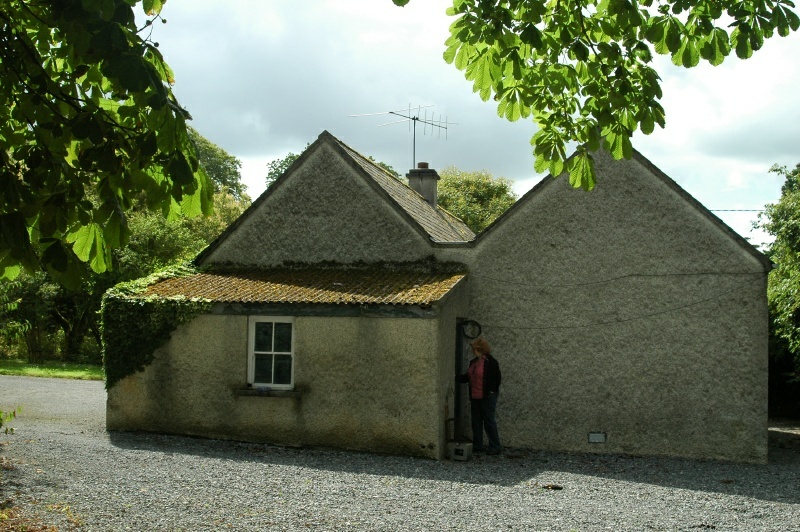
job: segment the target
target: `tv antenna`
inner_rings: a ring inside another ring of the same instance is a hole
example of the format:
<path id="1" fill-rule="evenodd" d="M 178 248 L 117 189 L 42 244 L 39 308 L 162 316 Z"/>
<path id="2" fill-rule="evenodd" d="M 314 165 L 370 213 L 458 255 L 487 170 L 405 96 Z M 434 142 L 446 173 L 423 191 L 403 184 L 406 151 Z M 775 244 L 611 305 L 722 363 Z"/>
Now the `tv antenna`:
<path id="1" fill-rule="evenodd" d="M 378 125 L 377 127 L 382 127 L 400 123 L 409 123 L 409 131 L 413 131 L 412 168 L 416 168 L 416 130 L 418 122 L 423 125 L 423 135 L 427 134 L 429 127 L 431 135 L 436 131 L 439 139 L 443 130 L 445 135 L 445 141 L 447 138 L 447 131 L 449 126 L 459 124 L 449 122 L 446 116 L 443 120 L 441 113 L 437 119 L 435 113 L 431 112 L 431 117 L 428 116 L 428 109 L 434 105 L 418 105 L 415 109 L 409 104 L 407 109 L 364 114 L 349 115 L 347 116 L 354 117 L 389 115 L 400 117 L 400 119 Z M 420 115 L 422 110 L 424 110 L 424 115 Z"/>

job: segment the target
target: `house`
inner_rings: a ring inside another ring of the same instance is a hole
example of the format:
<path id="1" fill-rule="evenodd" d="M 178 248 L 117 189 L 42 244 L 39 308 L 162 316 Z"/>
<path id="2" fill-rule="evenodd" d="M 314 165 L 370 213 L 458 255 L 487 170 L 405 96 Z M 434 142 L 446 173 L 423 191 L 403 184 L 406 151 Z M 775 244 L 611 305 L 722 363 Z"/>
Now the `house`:
<path id="1" fill-rule="evenodd" d="M 590 193 L 571 189 L 565 179 L 545 179 L 477 237 L 456 218 L 436 206 L 436 171 L 425 167 L 409 171 L 407 186 L 325 131 L 251 207 L 196 259 L 200 272 L 155 283 L 133 298 L 195 297 L 210 302 L 209 310 L 177 328 L 149 365 L 117 382 L 108 390 L 107 423 L 108 430 L 145 430 L 295 445 L 313 445 L 444 458 L 448 441 L 461 435 L 466 410 L 463 387 L 453 382 L 468 360 L 465 325 L 479 325 L 504 370 L 497 421 L 504 446 L 547 450 L 662 455 L 763 462 L 767 459 L 767 330 L 766 277 L 772 263 L 637 152 L 631 160 L 615 161 L 603 151 L 593 154 L 600 185 Z"/>

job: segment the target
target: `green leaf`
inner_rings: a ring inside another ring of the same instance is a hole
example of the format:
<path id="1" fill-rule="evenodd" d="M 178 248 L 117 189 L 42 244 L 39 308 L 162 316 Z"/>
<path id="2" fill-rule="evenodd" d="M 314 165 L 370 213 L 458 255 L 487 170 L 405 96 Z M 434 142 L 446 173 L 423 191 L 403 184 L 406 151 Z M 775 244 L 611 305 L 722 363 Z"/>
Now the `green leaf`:
<path id="1" fill-rule="evenodd" d="M 551 162 L 540 155 L 536 155 L 534 163 L 534 168 L 535 172 L 539 173 L 543 173 L 549 169 Z"/>
<path id="2" fill-rule="evenodd" d="M 786 15 L 788 22 L 789 26 L 792 31 L 798 31 L 800 28 L 800 17 L 794 12 L 786 9 Z"/>
<path id="3" fill-rule="evenodd" d="M 174 197 L 170 197 L 168 203 L 164 204 L 162 211 L 167 221 L 172 222 L 176 221 L 181 217 L 182 211 L 180 205 Z"/>
<path id="4" fill-rule="evenodd" d="M 520 34 L 520 40 L 526 44 L 537 50 L 543 48 L 542 33 L 534 24 L 527 24 Z"/>
<path id="5" fill-rule="evenodd" d="M 107 221 L 103 229 L 103 234 L 106 244 L 113 248 L 122 248 L 127 242 L 128 236 L 128 232 L 123 219 L 119 212 L 114 212 Z"/>
<path id="6" fill-rule="evenodd" d="M 654 44 L 658 53 L 662 54 L 666 53 L 665 30 L 665 19 L 662 17 L 653 17 L 650 21 L 647 29 L 644 34 L 645 39 Z"/>
<path id="7" fill-rule="evenodd" d="M 409 2 L 409 0 L 393 0 L 393 3 L 398 6 L 402 7 L 408 4 Z"/>
<path id="8" fill-rule="evenodd" d="M 9 281 L 16 279 L 19 275 L 21 271 L 19 264 L 13 262 L 9 259 L 3 259 L 0 263 L 0 280 L 4 280 Z"/>
<path id="9" fill-rule="evenodd" d="M 668 19 L 665 37 L 666 48 L 669 52 L 674 54 L 676 51 L 680 49 L 684 41 L 685 37 L 683 37 L 681 24 L 675 19 Z"/>
<path id="10" fill-rule="evenodd" d="M 135 92 L 143 91 L 151 84 L 151 80 L 145 60 L 141 57 L 134 54 L 126 54 L 122 55 L 114 55 L 103 62 L 103 74 L 110 78 L 118 80 L 125 90 Z"/>
<path id="11" fill-rule="evenodd" d="M 155 15 L 160 13 L 163 7 L 164 0 L 143 0 L 143 6 L 145 14 L 149 16 Z M 399 3 L 404 1 L 402 0 L 395 0 L 395 4 L 400 5 L 404 5 L 410 0 L 405 0 L 404 3 Z"/>
<path id="12" fill-rule="evenodd" d="M 585 152 L 578 152 L 570 160 L 568 164 L 569 178 L 570 185 L 576 188 L 580 188 L 587 191 L 591 191 L 596 186 L 596 176 L 593 165 L 593 161 L 590 155 Z"/>
<path id="13" fill-rule="evenodd" d="M 91 47 L 99 52 L 105 58 L 109 58 L 123 53 L 129 49 L 129 45 L 126 34 L 119 24 L 108 23 L 110 24 L 104 24 L 101 30 L 93 35 L 90 42 Z"/>
<path id="14" fill-rule="evenodd" d="M 673 54 L 672 59 L 673 63 L 677 66 L 682 66 L 686 68 L 690 68 L 695 66 L 699 63 L 700 55 L 695 43 L 691 40 L 687 38 L 683 42 L 681 47 Z"/>
<path id="15" fill-rule="evenodd" d="M 443 58 L 446 63 L 452 64 L 455 59 L 461 45 L 461 43 L 457 41 L 453 42 L 455 43 L 448 45 L 443 54 Z"/>
<path id="16" fill-rule="evenodd" d="M 111 263 L 110 251 L 106 246 L 102 229 L 97 223 L 92 223 L 80 227 L 69 235 L 69 240 L 73 241 L 73 252 L 82 262 L 88 262 L 93 271 L 97 273 L 101 273 L 107 270 Z"/>
<path id="17" fill-rule="evenodd" d="M 156 135 L 153 131 L 148 131 L 141 139 L 138 145 L 141 155 L 144 160 L 148 160 L 155 155 L 158 149 L 158 145 Z"/>
<path id="18" fill-rule="evenodd" d="M 493 63 L 491 54 L 485 51 L 475 58 L 467 69 L 466 76 L 474 81 L 473 90 L 475 92 L 484 91 L 492 87 L 493 75 Z M 484 98 L 485 102 L 488 98 Z"/>
<path id="19" fill-rule="evenodd" d="M 648 45 L 644 42 L 639 42 L 634 48 L 634 54 L 636 58 L 645 63 L 650 63 L 653 58 L 651 51 Z"/>
<path id="20" fill-rule="evenodd" d="M 498 112 L 498 116 L 503 117 L 512 122 L 518 120 L 522 115 L 521 105 L 517 98 L 515 91 L 508 91 L 499 102 L 497 112 Z"/>
<path id="21" fill-rule="evenodd" d="M 180 204 L 182 213 L 184 216 L 193 217 L 203 214 L 202 203 L 202 191 L 199 190 L 192 194 L 184 194 Z"/>
<path id="22" fill-rule="evenodd" d="M 67 252 L 61 241 L 56 241 L 49 244 L 42 255 L 42 261 L 49 265 L 50 267 L 59 272 L 67 272 L 69 260 Z"/>
<path id="23" fill-rule="evenodd" d="M 146 31 L 139 31 L 131 8 L 139 0 L 71 0 L 48 2 L 4 2 L 2 10 L 7 32 L 0 63 L 3 81 L 0 85 L 0 177 L 0 196 L 0 270 L 5 277 L 14 276 L 22 268 L 32 271 L 43 270 L 74 285 L 91 275 L 91 270 L 100 271 L 110 267 L 110 248 L 124 245 L 126 238 L 126 212 L 147 208 L 180 212 L 177 202 L 196 193 L 201 211 L 210 212 L 213 189 L 205 176 L 195 172 L 198 161 L 184 125 L 188 115 L 168 89 L 174 75 Z M 165 0 L 143 0 L 143 9 L 153 17 L 162 9 Z"/>
<path id="24" fill-rule="evenodd" d="M 564 167 L 564 162 L 559 159 L 557 160 L 551 161 L 549 168 L 549 174 L 555 177 L 560 176 L 563 171 Z"/>
<path id="25" fill-rule="evenodd" d="M 747 59 L 751 57 L 753 52 L 748 33 L 742 31 L 743 26 L 739 26 L 731 33 L 731 43 L 734 45 L 737 57 L 741 59 Z"/>
<path id="26" fill-rule="evenodd" d="M 654 130 L 655 124 L 651 113 L 645 114 L 640 122 L 640 128 L 642 132 L 647 135 L 651 134 Z"/>
<path id="27" fill-rule="evenodd" d="M 171 159 L 168 167 L 169 175 L 175 184 L 186 185 L 194 182 L 194 174 L 190 166 L 183 153 L 176 152 Z"/>
<path id="28" fill-rule="evenodd" d="M 163 121 L 153 127 L 156 131 L 157 144 L 160 151 L 167 154 L 173 152 L 177 146 L 178 118 L 174 118 L 164 113 L 151 113 L 153 114 L 150 116 L 159 115 L 163 116 Z"/>
<path id="29" fill-rule="evenodd" d="M 165 82 L 171 85 L 175 83 L 175 78 L 174 73 L 167 63 L 164 60 L 162 55 L 158 49 L 151 45 L 149 45 L 145 56 L 146 60 L 154 67 L 160 79 Z"/>
<path id="30" fill-rule="evenodd" d="M 620 131 L 609 130 L 605 135 L 604 147 L 611 153 L 614 158 L 618 160 L 624 158 L 629 160 L 632 156 L 632 144 L 631 144 L 629 132 L 622 127 L 615 127 Z"/>
<path id="31" fill-rule="evenodd" d="M 574 58 L 580 61 L 586 61 L 589 57 L 589 49 L 582 41 L 576 40 L 572 46 L 570 50 Z"/>
<path id="32" fill-rule="evenodd" d="M 701 56 L 714 66 L 717 66 L 723 62 L 725 58 L 730 52 L 730 46 L 728 36 L 726 32 L 719 28 L 715 28 L 714 30 L 700 48 Z"/>
<path id="33" fill-rule="evenodd" d="M 457 69 L 462 70 L 466 69 L 476 54 L 475 47 L 464 42 L 459 48 L 456 54 L 454 64 Z"/>

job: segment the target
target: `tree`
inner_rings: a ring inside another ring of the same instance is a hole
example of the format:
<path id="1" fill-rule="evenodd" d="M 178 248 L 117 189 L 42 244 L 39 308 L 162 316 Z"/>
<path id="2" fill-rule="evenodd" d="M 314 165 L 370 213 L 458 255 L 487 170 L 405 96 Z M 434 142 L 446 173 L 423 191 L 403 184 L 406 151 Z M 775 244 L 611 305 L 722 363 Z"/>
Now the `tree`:
<path id="1" fill-rule="evenodd" d="M 78 287 L 87 263 L 96 274 L 108 270 L 112 261 L 111 251 L 124 246 L 130 234 L 127 215 L 137 196 L 144 190 L 149 208 L 171 216 L 210 213 L 213 190 L 199 162 L 185 123 L 190 116 L 178 103 L 170 88 L 174 75 L 151 38 L 152 24 L 160 19 L 162 0 L 143 0 L 142 5 L 149 18 L 141 29 L 136 27 L 133 9 L 138 0 L 60 0 L 56 2 L 35 2 L 31 0 L 6 0 L 0 9 L 0 168 L 0 278 L 14 279 L 22 268 L 34 273 L 40 266 L 65 285 Z"/>
<path id="2" fill-rule="evenodd" d="M 389 174 L 398 179 L 400 179 L 400 174 L 391 166 L 386 163 L 375 160 L 371 155 L 367 158 L 372 162 L 380 167 Z"/>
<path id="3" fill-rule="evenodd" d="M 190 260 L 241 214 L 251 201 L 243 191 L 239 170 L 239 161 L 195 132 L 194 136 L 207 145 L 200 153 L 200 164 L 213 169 L 210 178 L 221 189 L 213 196 L 217 207 L 212 215 L 189 218 L 175 215 L 167 217 L 147 209 L 147 197 L 141 194 L 132 200 L 132 208 L 125 214 L 130 236 L 125 246 L 112 252 L 112 268 L 98 274 L 82 263 L 76 266 L 84 268 L 80 283 L 67 289 L 59 285 L 47 270 L 21 274 L 13 281 L 0 284 L 0 318 L 7 339 L 24 343 L 30 362 L 40 362 L 60 352 L 60 358 L 69 361 L 79 361 L 89 356 L 89 361 L 98 361 L 100 340 L 98 314 L 103 294 L 109 288 L 119 282 L 145 276 L 164 268 Z M 226 183 L 240 187 L 239 198 L 235 197 L 227 190 Z M 91 189 L 86 195 L 89 201 L 97 202 Z M 96 346 L 86 343 L 87 338 L 95 340 Z M 228 170 L 223 173 L 217 170 L 226 166 Z"/>
<path id="4" fill-rule="evenodd" d="M 495 178 L 486 170 L 471 172 L 462 171 L 451 165 L 440 172 L 441 179 L 438 185 L 438 205 L 460 218 L 474 233 L 479 233 L 515 203 L 517 197 L 512 188 L 512 182 L 504 178 Z"/>
<path id="5" fill-rule="evenodd" d="M 118 274 L 114 283 L 143 277 L 168 267 L 183 263 L 192 259 L 227 228 L 249 205 L 249 198 L 245 195 L 243 199 L 238 200 L 224 188 L 213 196 L 216 207 L 213 215 L 205 217 L 166 219 L 157 213 L 145 210 L 134 212 L 130 217 L 131 237 L 126 247 L 115 252 L 115 269 Z"/>
<path id="6" fill-rule="evenodd" d="M 793 401 L 796 406 L 792 416 L 800 413 L 800 350 L 800 164 L 792 170 L 782 167 L 774 166 L 771 171 L 784 176 L 785 180 L 778 203 L 767 205 L 759 226 L 773 236 L 774 240 L 766 253 L 777 266 L 770 274 L 768 284 L 768 297 L 770 316 L 770 408 L 772 412 L 775 405 L 787 405 Z"/>
<path id="7" fill-rule="evenodd" d="M 205 138 L 193 128 L 188 128 L 189 135 L 196 148 L 199 162 L 214 185 L 216 192 L 224 188 L 237 200 L 243 200 L 246 196 L 246 187 L 242 181 L 241 174 L 241 161 Z"/>
<path id="8" fill-rule="evenodd" d="M 445 61 L 461 69 L 483 101 L 496 100 L 498 114 L 512 121 L 530 117 L 539 128 L 531 139 L 537 172 L 549 171 L 555 177 L 567 169 L 572 186 L 591 190 L 597 181 L 590 152 L 602 146 L 617 159 L 632 157 L 631 135 L 638 129 L 649 135 L 656 125 L 665 127 L 665 113 L 658 101 L 662 96 L 660 77 L 652 65 L 653 53 L 670 55 L 674 65 L 690 68 L 705 60 L 716 67 L 733 51 L 741 59 L 747 59 L 775 34 L 786 36 L 800 27 L 800 19 L 791 0 L 656 0 L 585 0 L 560 2 L 541 0 L 454 0 L 448 14 L 456 17 L 446 41 Z M 571 141 L 578 144 L 575 156 L 567 160 L 566 145 Z M 396 5 L 406 5 L 410 0 L 393 0 Z"/>
<path id="9" fill-rule="evenodd" d="M 21 284 L 18 279 L 0 284 L 0 325 L 0 340 L 3 340 L 3 345 L 8 345 L 9 342 L 16 342 L 21 339 L 29 326 L 26 322 L 18 320 L 15 315 L 20 303 L 22 300 L 19 294 Z"/>
<path id="10" fill-rule="evenodd" d="M 126 246 L 113 252 L 113 269 L 102 273 L 87 271 L 78 289 L 68 290 L 56 283 L 49 273 L 42 271 L 31 274 L 23 272 L 15 280 L 0 283 L 0 335 L 10 342 L 23 346 L 29 362 L 39 363 L 56 357 L 67 361 L 98 362 L 100 339 L 98 313 L 103 295 L 107 289 L 120 282 L 146 276 L 155 272 L 190 260 L 237 218 L 249 204 L 249 199 L 236 200 L 225 188 L 215 194 L 216 208 L 213 215 L 205 217 L 167 219 L 159 213 L 140 208 L 133 211 L 127 216 L 131 235 Z"/>
<path id="11" fill-rule="evenodd" d="M 800 381 L 800 164 L 791 171 L 784 167 L 775 166 L 770 170 L 786 177 L 778 203 L 767 205 L 760 226 L 773 236 L 774 240 L 767 253 L 777 266 L 770 274 L 768 293 L 772 322 L 775 333 L 786 342 L 789 350 L 795 360 L 796 371 L 794 377 Z"/>
<path id="12" fill-rule="evenodd" d="M 137 278 L 191 259 L 238 217 L 251 202 L 243 191 L 238 160 L 193 131 L 193 137 L 206 145 L 200 152 L 200 164 L 211 169 L 210 178 L 221 189 L 213 196 L 217 207 L 212 215 L 194 217 L 166 216 L 146 209 L 147 199 L 143 194 L 132 200 L 132 207 L 126 216 L 130 235 L 126 245 L 112 252 L 112 268 L 98 274 L 84 264 L 80 283 L 68 290 L 58 284 L 48 271 L 41 270 L 32 274 L 23 273 L 13 281 L 0 284 L 0 319 L 6 339 L 24 343 L 29 362 L 38 363 L 60 352 L 60 358 L 67 361 L 99 361 L 100 340 L 98 314 L 103 294 L 107 289 L 121 281 Z M 239 187 L 238 198 L 227 190 L 227 183 Z M 86 342 L 87 338 L 96 340 L 94 346 Z M 90 190 L 85 197 L 95 201 Z"/>
<path id="13" fill-rule="evenodd" d="M 0 284 L 1 299 L 14 301 L 14 305 L 6 309 L 2 314 L 4 334 L 8 340 L 17 340 L 23 345 L 29 362 L 38 363 L 44 361 L 46 353 L 50 347 L 50 339 L 58 327 L 52 317 L 57 288 L 43 271 L 31 275 L 26 272 L 19 276 L 12 282 L 7 282 Z"/>
<path id="14" fill-rule="evenodd" d="M 282 158 L 274 159 L 267 164 L 267 173 L 265 181 L 267 188 L 278 178 L 285 173 L 288 168 L 299 158 L 300 154 L 290 152 Z"/>

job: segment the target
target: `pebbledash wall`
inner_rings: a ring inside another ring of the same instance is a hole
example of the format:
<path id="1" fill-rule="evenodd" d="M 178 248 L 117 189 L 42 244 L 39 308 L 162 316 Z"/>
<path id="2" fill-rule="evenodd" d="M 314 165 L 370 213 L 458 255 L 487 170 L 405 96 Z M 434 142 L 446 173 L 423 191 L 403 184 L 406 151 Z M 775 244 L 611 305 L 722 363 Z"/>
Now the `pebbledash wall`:
<path id="1" fill-rule="evenodd" d="M 241 223 L 204 259 L 204 263 L 234 263 L 241 266 L 268 267 L 290 262 L 316 263 L 326 261 L 343 264 L 360 262 L 397 261 L 413 261 L 432 255 L 431 247 L 427 236 L 409 226 L 408 222 L 380 193 L 371 181 L 353 178 L 354 164 L 328 143 L 321 143 L 310 153 L 306 152 L 294 171 L 281 182 L 274 183 L 263 209 L 257 200 L 251 207 L 252 215 L 240 217 Z"/>
<path id="2" fill-rule="evenodd" d="M 248 319 L 246 315 L 206 314 L 175 330 L 168 344 L 158 350 L 154 362 L 143 370 L 122 380 L 107 392 L 107 430 L 140 430 L 299 446 L 308 445 L 443 458 L 446 451 L 446 417 L 451 411 L 455 315 L 466 313 L 466 289 L 458 284 L 441 302 L 421 312 L 419 317 L 296 316 L 294 321 L 295 341 L 295 392 L 273 392 L 266 396 L 247 388 L 247 336 Z M 285 316 L 296 312 L 287 308 Z"/>
<path id="3" fill-rule="evenodd" d="M 240 315 L 207 314 L 178 329 L 151 366 L 114 386 L 108 394 L 108 429 L 150 430 L 237 439 L 403 453 L 442 458 L 454 394 L 454 358 L 456 317 L 478 320 L 504 371 L 497 416 L 504 446 L 563 451 L 614 452 L 765 462 L 767 457 L 767 324 L 766 283 L 769 261 L 718 220 L 638 153 L 629 161 L 614 161 L 602 152 L 594 153 L 599 186 L 590 193 L 571 189 L 565 177 L 544 180 L 470 244 L 434 244 L 370 183 L 353 177 L 354 167 L 330 141 L 320 141 L 305 153 L 262 206 L 258 199 L 229 235 L 206 256 L 207 263 L 238 263 L 262 268 L 293 260 L 345 262 L 415 261 L 430 256 L 467 265 L 468 277 L 424 318 L 297 316 L 296 382 L 301 398 L 253 397 L 237 394 L 247 382 L 247 317 Z"/>
<path id="4" fill-rule="evenodd" d="M 614 161 L 603 152 L 594 154 L 600 185 L 590 193 L 574 190 L 564 178 L 542 182 L 477 239 L 473 250 L 441 251 L 442 258 L 461 260 L 468 265 L 471 291 L 469 317 L 480 322 L 504 371 L 498 408 L 498 423 L 504 444 L 546 450 L 604 452 L 712 458 L 764 463 L 767 458 L 767 333 L 766 276 L 771 264 L 701 207 L 638 153 L 631 161 Z"/>

